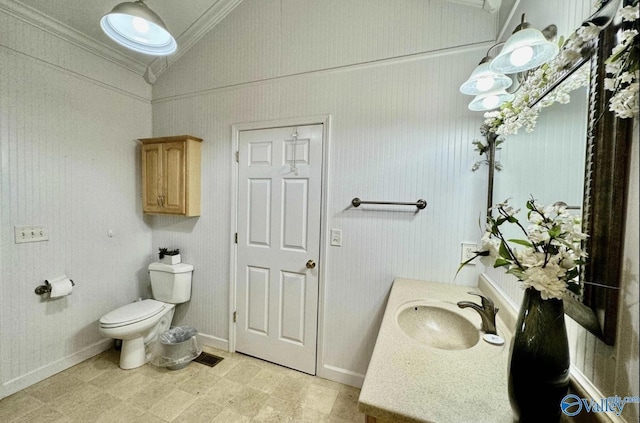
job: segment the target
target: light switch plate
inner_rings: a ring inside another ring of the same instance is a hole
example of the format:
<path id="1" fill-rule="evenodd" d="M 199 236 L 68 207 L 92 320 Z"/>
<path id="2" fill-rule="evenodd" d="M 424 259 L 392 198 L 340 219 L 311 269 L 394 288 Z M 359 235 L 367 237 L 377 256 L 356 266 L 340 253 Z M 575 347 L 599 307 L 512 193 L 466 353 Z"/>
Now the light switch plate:
<path id="1" fill-rule="evenodd" d="M 45 226 L 14 226 L 14 238 L 16 244 L 23 243 L 35 242 L 46 241 L 48 240 L 48 232 Z"/>
<path id="2" fill-rule="evenodd" d="M 342 231 L 339 229 L 332 229 L 331 232 L 331 239 L 330 244 L 333 246 L 341 246 L 342 244 Z"/>

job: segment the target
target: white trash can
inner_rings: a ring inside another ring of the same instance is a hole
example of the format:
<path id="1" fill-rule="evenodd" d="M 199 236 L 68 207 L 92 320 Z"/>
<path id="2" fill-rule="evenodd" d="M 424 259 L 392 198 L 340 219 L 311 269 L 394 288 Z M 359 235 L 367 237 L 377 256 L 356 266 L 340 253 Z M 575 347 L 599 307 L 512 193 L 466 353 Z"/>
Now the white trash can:
<path id="1" fill-rule="evenodd" d="M 161 367 L 166 367 L 171 370 L 178 370 L 186 367 L 189 363 L 200 355 L 202 350 L 197 338 L 197 329 L 186 326 L 179 327 L 174 327 L 160 335 L 156 343 L 154 357 L 151 362 L 155 365 Z"/>

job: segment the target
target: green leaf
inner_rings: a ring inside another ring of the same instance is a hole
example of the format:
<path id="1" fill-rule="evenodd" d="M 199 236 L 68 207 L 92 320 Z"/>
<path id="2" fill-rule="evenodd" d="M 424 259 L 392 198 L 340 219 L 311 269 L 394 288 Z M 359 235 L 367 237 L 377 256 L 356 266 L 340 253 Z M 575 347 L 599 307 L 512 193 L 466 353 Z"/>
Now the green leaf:
<path id="1" fill-rule="evenodd" d="M 502 241 L 499 248 L 499 253 L 500 257 L 507 259 L 509 259 L 512 257 L 511 256 L 507 247 L 503 240 Z"/>
<path id="2" fill-rule="evenodd" d="M 511 216 L 507 217 L 507 220 L 511 223 L 517 223 L 518 221 L 518 219 L 514 216 Z"/>
<path id="3" fill-rule="evenodd" d="M 490 251 L 486 250 L 487 251 L 474 251 L 475 255 L 471 258 L 461 263 L 458 268 L 454 277 L 454 279 L 455 279 L 462 268 L 478 257 L 486 256 L 490 256 Z"/>
<path id="4" fill-rule="evenodd" d="M 472 259 L 469 260 L 460 264 L 454 276 L 454 281 L 460 271 L 469 261 L 474 260 Z"/>
<path id="5" fill-rule="evenodd" d="M 581 293 L 581 287 L 579 284 L 571 282 L 570 281 L 567 285 L 567 289 L 573 293 L 577 295 L 580 295 Z"/>
<path id="6" fill-rule="evenodd" d="M 573 279 L 579 275 L 579 272 L 577 268 L 573 268 L 566 273 L 566 277 L 568 280 L 572 280 Z"/>
<path id="7" fill-rule="evenodd" d="M 529 241 L 518 239 L 510 239 L 507 241 L 517 244 L 532 248 L 534 247 Z"/>
<path id="8" fill-rule="evenodd" d="M 524 273 L 522 270 L 522 269 L 515 267 L 517 268 L 512 268 L 506 271 L 505 273 L 514 275 L 516 277 L 520 280 L 523 280 L 524 278 Z"/>
<path id="9" fill-rule="evenodd" d="M 561 233 L 561 227 L 557 225 L 554 225 L 548 232 L 552 239 L 553 238 L 558 238 Z"/>
<path id="10" fill-rule="evenodd" d="M 497 258 L 495 262 L 493 267 L 496 268 L 504 266 L 507 266 L 511 264 L 511 262 L 507 260 L 501 258 Z"/>

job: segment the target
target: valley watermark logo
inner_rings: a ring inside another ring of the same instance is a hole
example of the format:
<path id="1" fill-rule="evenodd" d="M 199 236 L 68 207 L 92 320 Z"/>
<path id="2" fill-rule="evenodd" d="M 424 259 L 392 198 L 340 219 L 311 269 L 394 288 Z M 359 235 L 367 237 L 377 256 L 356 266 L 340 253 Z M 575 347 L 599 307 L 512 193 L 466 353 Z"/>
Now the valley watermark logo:
<path id="1" fill-rule="evenodd" d="M 602 398 L 598 400 L 591 398 L 581 398 L 574 394 L 567 394 L 562 400 L 560 404 L 563 413 L 571 417 L 575 416 L 582 412 L 583 410 L 589 413 L 614 413 L 619 417 L 627 403 L 640 403 L 640 397 L 623 397 L 615 396 L 606 398 Z"/>

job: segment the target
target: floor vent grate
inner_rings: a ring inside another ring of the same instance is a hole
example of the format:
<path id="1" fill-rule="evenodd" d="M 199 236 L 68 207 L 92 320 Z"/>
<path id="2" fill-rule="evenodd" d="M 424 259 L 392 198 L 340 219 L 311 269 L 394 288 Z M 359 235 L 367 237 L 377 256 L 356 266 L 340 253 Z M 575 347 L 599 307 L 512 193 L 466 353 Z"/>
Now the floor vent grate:
<path id="1" fill-rule="evenodd" d="M 197 358 L 192 361 L 197 362 L 205 365 L 211 367 L 213 367 L 223 360 L 223 358 L 204 352 L 202 352 Z"/>

